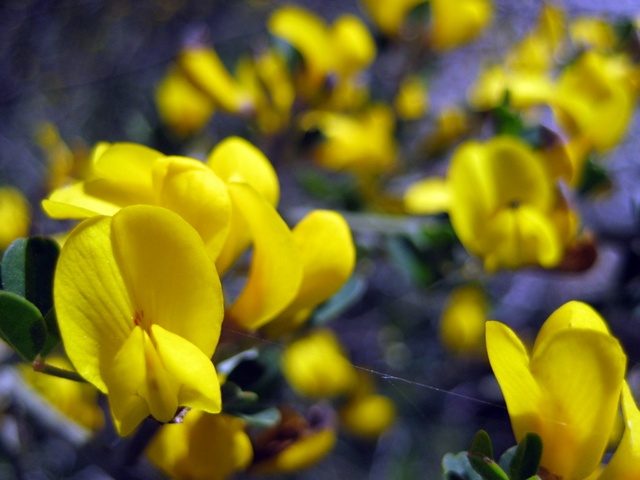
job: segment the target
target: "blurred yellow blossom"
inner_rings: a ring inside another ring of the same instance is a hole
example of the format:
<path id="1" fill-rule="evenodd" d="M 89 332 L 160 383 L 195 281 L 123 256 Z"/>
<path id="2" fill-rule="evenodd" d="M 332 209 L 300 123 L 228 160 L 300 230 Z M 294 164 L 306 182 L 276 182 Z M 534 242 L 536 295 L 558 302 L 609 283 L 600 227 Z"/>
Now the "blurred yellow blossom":
<path id="1" fill-rule="evenodd" d="M 333 448 L 337 439 L 337 435 L 334 414 L 325 404 L 310 408 L 307 419 L 288 407 L 280 408 L 282 418 L 279 424 L 260 434 L 254 441 L 254 460 L 250 472 L 256 474 L 276 474 L 291 473 L 311 467 L 326 457 Z"/>
<path id="2" fill-rule="evenodd" d="M 555 311 L 542 326 L 530 353 L 511 329 L 502 323 L 491 321 L 487 323 L 486 340 L 490 363 L 504 395 L 516 439 L 520 441 L 529 432 L 537 433 L 543 440 L 541 467 L 558 478 L 584 479 L 598 468 L 609 439 L 616 416 L 625 375 L 626 357 L 618 341 L 610 333 L 603 319 L 588 305 L 576 301 L 565 304 Z M 625 410 L 626 419 L 634 418 L 627 399 Z"/>
<path id="3" fill-rule="evenodd" d="M 397 94 L 394 101 L 394 106 L 398 118 L 405 120 L 415 120 L 421 118 L 428 112 L 429 104 L 429 100 L 427 88 L 423 79 L 417 75 L 412 75 L 404 78 L 401 83 Z"/>
<path id="4" fill-rule="evenodd" d="M 143 419 L 150 415 L 162 422 L 170 421 L 182 405 L 217 414 L 221 407 L 221 393 L 215 369 L 210 359 L 218 342 L 223 316 L 223 300 L 220 281 L 197 232 L 177 214 L 160 207 L 138 205 L 123 208 L 112 217 L 99 216 L 86 220 L 75 228 L 61 251 L 54 283 L 54 300 L 61 335 L 67 355 L 78 373 L 108 396 L 111 413 L 118 433 L 123 436 L 130 434 Z"/>
<path id="5" fill-rule="evenodd" d="M 439 335 L 444 346 L 454 353 L 476 355 L 484 355 L 486 350 L 484 341 L 486 316 L 488 311 L 487 300 L 484 293 L 480 287 L 473 285 L 467 285 L 456 288 L 449 296 L 440 319 Z"/>
<path id="6" fill-rule="evenodd" d="M 341 345 L 334 333 L 327 329 L 318 329 L 291 342 L 286 348 L 281 359 L 282 370 L 288 382 L 295 391 L 304 396 L 317 399 L 324 398 L 331 398 L 346 395 L 356 387 L 358 381 L 357 372 L 345 354 Z"/>
<path id="7" fill-rule="evenodd" d="M 430 214 L 447 211 L 456 234 L 467 250 L 483 259 L 485 269 L 490 272 L 500 268 L 516 268 L 528 265 L 540 265 L 549 269 L 561 261 L 565 248 L 575 237 L 577 221 L 575 213 L 569 208 L 555 183 L 554 175 L 542 154 L 515 137 L 499 136 L 484 143 L 472 141 L 463 144 L 453 153 L 446 180 L 430 178 L 412 185 L 405 194 L 405 207 L 411 213 Z"/>
<path id="8" fill-rule="evenodd" d="M 194 480 L 223 480 L 236 473 L 247 469 L 253 458 L 253 450 L 251 442 L 245 430 L 245 422 L 239 418 L 224 414 L 209 414 L 192 409 L 185 417 L 182 423 L 164 425 L 153 439 L 145 452 L 152 462 L 174 478 Z"/>
<path id="9" fill-rule="evenodd" d="M 406 18 L 410 11 L 419 5 L 427 3 L 428 0 L 400 0 L 391 2 L 384 0 L 361 0 L 361 6 L 371 18 L 376 25 L 386 36 L 393 37 L 399 36 Z"/>
<path id="10" fill-rule="evenodd" d="M 397 147 L 393 136 L 395 126 L 394 115 L 388 106 L 380 104 L 374 104 L 362 113 L 352 115 L 325 111 L 311 111 L 303 116 L 300 123 L 303 130 L 310 131 L 317 130 L 322 134 L 322 138 L 312 150 L 313 157 L 318 164 L 330 170 L 347 171 L 366 176 L 379 174 L 390 171 L 395 165 L 397 160 Z"/>
<path id="11" fill-rule="evenodd" d="M 456 48 L 477 38 L 489 24 L 493 15 L 493 0 L 458 0 L 454 2 L 447 0 L 430 0 L 430 7 L 431 23 L 429 31 L 429 39 L 431 47 L 438 51 L 446 51 Z"/>
<path id="12" fill-rule="evenodd" d="M 607 21 L 601 18 L 584 16 L 580 16 L 572 20 L 569 26 L 569 34 L 572 41 L 576 46 L 584 48 L 596 50 L 602 52 L 612 51 L 616 45 L 617 41 L 616 34 L 611 24 Z"/>
<path id="13" fill-rule="evenodd" d="M 98 390 L 93 386 L 88 384 L 37 372 L 31 366 L 21 365 L 21 372 L 26 381 L 41 395 L 68 418 L 91 430 L 98 430 L 104 425 L 104 419 L 102 411 L 98 404 Z M 49 355 L 46 360 L 48 365 L 68 370 L 72 368 L 67 359 L 59 355 Z"/>
<path id="14" fill-rule="evenodd" d="M 29 234 L 31 212 L 30 204 L 21 191 L 16 188 L 8 186 L 2 186 L 0 189 L 0 251 L 5 250 L 16 238 L 25 237 Z"/>

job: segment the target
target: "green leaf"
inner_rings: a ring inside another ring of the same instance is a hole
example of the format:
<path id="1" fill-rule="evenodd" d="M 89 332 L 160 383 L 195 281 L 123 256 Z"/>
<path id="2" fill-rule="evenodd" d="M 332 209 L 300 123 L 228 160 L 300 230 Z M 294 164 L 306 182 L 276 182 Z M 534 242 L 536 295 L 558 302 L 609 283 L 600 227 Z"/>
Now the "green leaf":
<path id="1" fill-rule="evenodd" d="M 543 446 L 541 438 L 536 434 L 532 433 L 528 433 L 519 444 L 510 465 L 509 470 L 511 480 L 526 480 L 537 474 L 543 450 Z"/>
<path id="2" fill-rule="evenodd" d="M 42 315 L 37 307 L 27 300 L 17 294 L 6 291 L 0 291 L 0 337 L 8 344 L 26 361 L 32 362 L 44 347 L 47 331 Z"/>
<path id="3" fill-rule="evenodd" d="M 473 437 L 471 446 L 469 452 L 469 454 L 486 457 L 493 460 L 493 449 L 491 440 L 487 432 L 483 430 L 479 430 Z"/>
<path id="4" fill-rule="evenodd" d="M 592 156 L 587 159 L 584 165 L 578 188 L 578 192 L 582 195 L 593 194 L 610 190 L 611 186 L 611 181 L 607 172 L 601 165 L 596 162 Z"/>
<path id="5" fill-rule="evenodd" d="M 37 307 L 44 316 L 53 308 L 53 279 L 56 265 L 60 250 L 57 242 L 51 238 L 40 236 L 35 236 L 27 239 L 22 238 L 13 242 L 4 253 L 2 261 L 2 283 L 4 289 L 26 299 Z"/>
<path id="6" fill-rule="evenodd" d="M 46 327 L 47 333 L 46 339 L 43 347 L 40 353 L 41 356 L 46 356 L 55 348 L 61 343 L 61 338 L 58 325 L 56 316 L 55 309 L 51 309 L 44 317 L 44 322 Z"/>
<path id="7" fill-rule="evenodd" d="M 361 276 L 354 274 L 343 286 L 338 292 L 316 309 L 310 321 L 315 325 L 323 325 L 338 317 L 360 300 L 366 291 L 367 287 L 367 281 Z"/>
<path id="8" fill-rule="evenodd" d="M 509 480 L 509 478 L 505 472 L 501 469 L 497 462 L 481 454 L 477 453 L 476 454 L 469 452 L 468 457 L 469 461 L 476 472 L 477 472 L 486 480 Z"/>
<path id="9" fill-rule="evenodd" d="M 482 477 L 474 471 L 467 456 L 467 452 L 460 452 L 456 454 L 450 453 L 445 454 L 442 461 L 443 477 L 446 480 L 482 480 Z"/>

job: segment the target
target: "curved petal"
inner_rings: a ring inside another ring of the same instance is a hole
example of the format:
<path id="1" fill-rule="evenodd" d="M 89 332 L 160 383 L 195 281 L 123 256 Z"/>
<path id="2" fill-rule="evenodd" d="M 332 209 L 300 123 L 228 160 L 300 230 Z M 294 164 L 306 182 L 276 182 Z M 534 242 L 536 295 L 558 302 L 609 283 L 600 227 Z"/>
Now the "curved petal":
<path id="1" fill-rule="evenodd" d="M 223 313 L 223 299 L 219 278 L 198 233 L 177 214 L 160 207 L 138 205 L 123 209 L 113 217 L 111 236 L 115 258 L 130 296 L 133 309 L 137 320 L 144 325 L 156 324 L 186 339 L 198 347 L 208 358 L 212 355 L 219 337 Z"/>
<path id="2" fill-rule="evenodd" d="M 101 375 L 100 365 L 112 361 L 133 328 L 132 305 L 120 271 L 114 257 L 110 236 L 112 217 L 94 217 L 81 223 L 73 230 L 61 251 L 57 266 L 54 282 L 54 299 L 58 323 L 66 352 L 78 373 L 103 392 L 107 390 Z"/>
<path id="3" fill-rule="evenodd" d="M 118 143 L 108 146 L 95 160 L 93 166 L 96 176 L 118 185 L 123 190 L 130 192 L 140 199 L 137 203 L 151 203 L 153 198 L 152 174 L 151 174 L 154 163 L 165 155 L 157 151 L 142 145 L 131 143 Z"/>
<path id="4" fill-rule="evenodd" d="M 640 478 L 640 411 L 635 402 L 628 384 L 625 382 L 622 389 L 622 395 L 621 400 L 623 413 L 625 421 L 625 430 L 622 439 L 609 463 L 597 480 L 635 480 Z"/>
<path id="5" fill-rule="evenodd" d="M 79 219 L 86 218 L 97 215 L 112 215 L 119 210 L 121 206 L 104 199 L 98 198 L 89 194 L 85 190 L 86 182 L 79 182 L 69 186 L 63 187 L 52 192 L 49 198 L 42 201 L 42 206 L 45 212 L 49 217 L 57 219 Z"/>
<path id="6" fill-rule="evenodd" d="M 221 409 L 221 399 L 220 386 L 214 365 L 209 357 L 204 354 L 193 344 L 181 337 L 164 329 L 158 325 L 152 325 L 152 334 L 156 343 L 156 347 L 164 369 L 179 382 L 179 392 L 176 392 L 178 406 L 185 406 L 211 413 L 218 413 Z"/>
<path id="7" fill-rule="evenodd" d="M 577 301 L 570 301 L 554 311 L 549 318 L 545 321 L 538 334 L 532 352 L 536 352 L 539 348 L 556 334 L 566 329 L 575 328 L 588 329 L 598 331 L 609 335 L 609 328 L 604 320 L 592 307 L 585 303 Z"/>
<path id="8" fill-rule="evenodd" d="M 235 211 L 242 216 L 250 231 L 253 239 L 253 253 L 249 275 L 243 290 L 233 304 L 227 309 L 227 315 L 240 325 L 250 330 L 259 328 L 280 313 L 295 297 L 299 289 L 303 274 L 301 260 L 293 235 L 288 227 L 276 211 L 261 195 L 248 185 L 239 183 L 231 183 L 228 187 Z"/>
<path id="9" fill-rule="evenodd" d="M 328 299 L 340 289 L 352 274 L 355 264 L 355 248 L 349 227 L 343 217 L 335 212 L 323 210 L 316 210 L 304 217 L 294 228 L 292 232 L 299 252 L 303 271 L 302 283 L 294 300 L 273 322 L 293 320 L 295 325 L 302 323 L 310 313 L 312 309 Z"/>
<path id="10" fill-rule="evenodd" d="M 220 252 L 226 239 L 230 227 L 231 207 L 229 196 L 225 185 L 219 177 L 200 161 L 184 157 L 167 157 L 157 162 L 154 168 L 154 184 L 159 204 L 177 213 L 198 231 L 206 246 L 212 259 L 216 259 Z"/>
<path id="11" fill-rule="evenodd" d="M 486 324 L 486 343 L 489 360 L 506 402 L 515 436 L 518 441 L 528 432 L 540 432 L 541 424 L 539 417 L 539 407 L 542 397 L 542 393 L 529 368 L 529 357 L 524 345 L 510 328 L 499 322 L 489 320 Z"/>
<path id="12" fill-rule="evenodd" d="M 541 436 L 544 446 L 541 465 L 554 474 L 562 478 L 584 478 L 597 468 L 606 448 L 616 415 L 626 366 L 626 358 L 619 343 L 614 337 L 595 330 L 577 329 L 568 329 L 559 332 L 539 347 L 531 358 L 531 371 L 542 392 L 540 407 L 538 413 L 542 428 L 534 431 Z"/>
<path id="13" fill-rule="evenodd" d="M 280 194 L 278 177 L 273 167 L 268 159 L 259 149 L 249 142 L 239 137 L 231 136 L 220 142 L 210 153 L 206 161 L 207 165 L 226 183 L 235 182 L 243 182 L 248 184 L 265 197 L 271 205 L 277 206 Z"/>

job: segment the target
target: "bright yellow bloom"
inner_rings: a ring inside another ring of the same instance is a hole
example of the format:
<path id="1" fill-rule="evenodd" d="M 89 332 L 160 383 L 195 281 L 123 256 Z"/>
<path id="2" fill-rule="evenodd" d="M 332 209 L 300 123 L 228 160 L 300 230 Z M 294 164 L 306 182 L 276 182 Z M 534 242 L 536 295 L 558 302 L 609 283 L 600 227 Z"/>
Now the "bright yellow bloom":
<path id="1" fill-rule="evenodd" d="M 405 120 L 415 120 L 421 118 L 427 113 L 429 105 L 429 99 L 427 89 L 423 79 L 419 75 L 405 77 L 400 85 L 398 93 L 394 101 L 394 105 L 398 118 Z"/>
<path id="2" fill-rule="evenodd" d="M 90 430 L 98 430 L 103 426 L 104 420 L 102 410 L 98 404 L 98 390 L 91 385 L 34 371 L 31 366 L 21 365 L 21 372 L 26 381 L 31 386 L 57 409 L 67 417 Z M 48 365 L 69 370 L 71 366 L 66 358 L 55 354 L 47 357 L 46 361 Z"/>
<path id="3" fill-rule="evenodd" d="M 179 407 L 186 406 L 214 413 L 221 409 L 220 389 L 215 369 L 210 359 L 218 342 L 223 316 L 223 300 L 220 282 L 201 239 L 195 230 L 174 212 L 153 206 L 138 205 L 124 208 L 112 217 L 98 216 L 84 221 L 74 229 L 61 251 L 54 283 L 54 300 L 60 330 L 66 352 L 78 373 L 108 396 L 112 415 L 117 431 L 126 436 L 149 414 L 161 422 L 171 421 Z"/>
<path id="4" fill-rule="evenodd" d="M 558 80 L 557 88 L 550 102 L 553 111 L 560 124 L 570 137 L 583 137 L 589 140 L 593 148 L 599 151 L 605 151 L 617 145 L 627 131 L 637 97 L 637 72 L 628 57 L 622 54 L 608 56 L 591 50 L 582 54 L 578 59 L 563 70 Z"/>
<path id="5" fill-rule="evenodd" d="M 429 38 L 432 48 L 438 51 L 446 51 L 456 48 L 477 38 L 489 24 L 493 15 L 493 5 L 491 0 L 458 0 L 454 2 L 447 0 L 430 0 L 430 7 L 431 21 Z"/>
<path id="6" fill-rule="evenodd" d="M 6 186 L 0 188 L 0 251 L 5 250 L 12 242 L 18 238 L 27 236 L 29 232 L 31 214 L 29 202 L 19 190 L 13 187 Z"/>
<path id="7" fill-rule="evenodd" d="M 487 301 L 483 291 L 478 286 L 469 285 L 456 288 L 450 295 L 440 319 L 440 338 L 445 347 L 451 351 L 456 353 L 478 355 L 484 354 L 485 350 L 484 339 L 486 316 L 488 308 Z"/>
<path id="8" fill-rule="evenodd" d="M 313 157 L 320 165 L 331 170 L 348 171 L 367 176 L 388 172 L 395 166 L 397 153 L 397 149 L 393 135 L 395 123 L 393 114 L 389 107 L 380 104 L 371 106 L 368 110 L 356 115 L 319 111 L 312 111 L 303 116 L 301 123 L 302 128 L 307 131 L 317 129 L 322 135 L 322 139 L 313 151 Z"/>
<path id="9" fill-rule="evenodd" d="M 282 369 L 286 379 L 294 390 L 304 396 L 317 399 L 324 398 L 329 398 L 346 395 L 357 386 L 358 379 L 357 372 L 345 354 L 337 338 L 330 330 L 322 329 L 313 332 L 290 343 L 284 351 L 281 361 Z"/>
<path id="10" fill-rule="evenodd" d="M 440 152 L 446 149 L 457 141 L 470 130 L 471 126 L 468 112 L 457 106 L 449 106 L 443 108 L 437 115 L 433 131 L 429 135 L 424 141 L 421 146 L 421 150 L 428 154 Z"/>
<path id="11" fill-rule="evenodd" d="M 268 20 L 267 27 L 272 35 L 285 41 L 301 55 L 303 64 L 301 70 L 294 72 L 296 89 L 305 99 L 317 100 L 335 88 L 339 89 L 346 84 L 348 91 L 359 74 L 373 62 L 376 53 L 375 44 L 365 24 L 358 17 L 351 15 L 342 15 L 330 26 L 321 18 L 311 11 L 298 6 L 291 5 L 277 9 Z"/>
<path id="12" fill-rule="evenodd" d="M 245 431 L 245 422 L 238 418 L 224 414 L 211 415 L 200 411 L 189 411 L 181 424 L 168 424 L 162 427 L 147 448 L 146 453 L 153 463 L 176 479 L 205 480 L 223 480 L 236 473 L 245 470 L 251 463 L 253 456 L 253 450 L 250 439 Z"/>
<path id="13" fill-rule="evenodd" d="M 565 246 L 574 239 L 576 224 L 575 214 L 568 208 L 554 181 L 554 175 L 542 154 L 515 137 L 499 136 L 485 143 L 467 142 L 461 145 L 454 154 L 450 164 L 446 180 L 441 181 L 431 178 L 410 187 L 405 194 L 405 206 L 410 213 L 437 213 L 443 210 L 448 211 L 452 225 L 458 237 L 467 250 L 483 259 L 486 271 L 494 271 L 499 268 L 516 268 L 527 265 L 540 265 L 546 268 L 554 267 L 562 258 Z"/>
<path id="14" fill-rule="evenodd" d="M 174 66 L 170 68 L 165 76 L 156 87 L 155 98 L 158 111 L 163 123 L 179 136 L 184 137 L 194 134 L 203 128 L 209 121 L 215 111 L 215 102 L 210 96 L 198 89 L 180 69 Z"/>
<path id="15" fill-rule="evenodd" d="M 293 236 L 300 255 L 303 273 L 301 284 L 293 301 L 274 319 L 266 327 L 267 334 L 277 336 L 285 332 L 290 332 L 302 325 L 316 307 L 336 293 L 351 276 L 355 265 L 356 255 L 355 248 L 349 227 L 344 218 L 338 213 L 325 210 L 315 210 L 303 218 L 292 230 Z"/>
<path id="16" fill-rule="evenodd" d="M 610 334 L 604 321 L 591 307 L 579 302 L 569 302 L 554 312 L 542 327 L 530 353 L 510 328 L 501 323 L 493 321 L 487 323 L 486 331 L 487 349 L 491 366 L 503 392 L 516 438 L 519 442 L 526 433 L 533 432 L 541 436 L 544 445 L 541 466 L 559 478 L 580 480 L 585 478 L 597 468 L 607 445 L 617 412 L 626 366 L 626 357 L 618 341 Z"/>
<path id="17" fill-rule="evenodd" d="M 598 480 L 635 480 L 640 478 L 640 411 L 635 402 L 631 391 L 627 383 L 625 382 L 622 389 L 622 395 L 621 402 L 625 425 L 624 433 L 622 439 L 609 463 L 598 477 Z"/>

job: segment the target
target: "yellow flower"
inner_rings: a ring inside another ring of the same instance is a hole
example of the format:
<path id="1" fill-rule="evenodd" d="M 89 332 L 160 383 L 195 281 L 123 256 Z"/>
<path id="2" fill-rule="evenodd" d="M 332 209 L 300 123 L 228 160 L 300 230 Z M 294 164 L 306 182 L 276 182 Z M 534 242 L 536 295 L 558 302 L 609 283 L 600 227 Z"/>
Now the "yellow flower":
<path id="1" fill-rule="evenodd" d="M 98 404 L 98 391 L 92 385 L 41 373 L 34 371 L 31 366 L 21 365 L 21 372 L 27 383 L 31 386 L 57 409 L 67 417 L 90 430 L 97 430 L 101 428 L 104 422 L 102 411 Z M 50 365 L 68 370 L 72 367 L 64 357 L 55 354 L 47 357 L 46 362 Z"/>
<path id="2" fill-rule="evenodd" d="M 621 441 L 608 464 L 597 478 L 599 480 L 634 480 L 640 478 L 640 411 L 635 402 L 628 384 L 625 382 L 622 388 L 622 395 L 621 402 L 625 425 L 623 436 Z"/>
<path id="3" fill-rule="evenodd" d="M 400 0 L 391 2 L 386 0 L 361 0 L 361 6 L 371 18 L 377 26 L 386 36 L 393 37 L 399 36 L 403 25 L 409 12 L 416 7 L 427 2 L 427 0 Z"/>
<path id="4" fill-rule="evenodd" d="M 301 120 L 303 130 L 318 130 L 322 135 L 322 139 L 313 150 L 313 156 L 317 163 L 330 170 L 347 171 L 362 175 L 369 176 L 387 172 L 395 166 L 397 153 L 397 148 L 393 136 L 395 124 L 392 111 L 387 106 L 379 104 L 370 107 L 364 112 L 354 115 L 321 111 L 311 111 L 304 115 Z"/>
<path id="5" fill-rule="evenodd" d="M 108 396 L 112 415 L 117 431 L 125 437 L 149 414 L 161 422 L 171 421 L 179 407 L 186 406 L 214 413 L 221 409 L 220 389 L 215 369 L 210 359 L 218 342 L 223 315 L 223 298 L 219 279 L 198 233 L 179 216 L 163 208 L 141 205 L 123 208 L 112 217 L 99 216 L 86 220 L 75 228 L 61 251 L 54 283 L 55 308 L 66 353 L 79 374 Z"/>
<path id="6" fill-rule="evenodd" d="M 617 41 L 616 34 L 611 24 L 601 18 L 581 16 L 574 19 L 569 26 L 569 32 L 572 42 L 576 45 L 583 48 L 592 49 L 603 52 L 612 51 L 616 45 Z"/>
<path id="7" fill-rule="evenodd" d="M 396 410 L 395 405 L 391 399 L 375 392 L 375 386 L 372 375 L 360 369 L 357 373 L 357 384 L 346 402 L 339 406 L 338 413 L 341 426 L 349 433 L 366 440 L 375 440 L 392 426 L 396 418 Z"/>
<path id="8" fill-rule="evenodd" d="M 308 420 L 288 407 L 280 408 L 282 417 L 280 424 L 260 434 L 254 442 L 254 462 L 250 470 L 251 473 L 258 474 L 291 473 L 310 467 L 324 458 L 333 448 L 337 439 L 334 413 L 325 405 L 311 407 Z"/>
<path id="9" fill-rule="evenodd" d="M 454 2 L 447 0 L 430 0 L 430 6 L 431 10 L 430 43 L 433 48 L 438 51 L 445 51 L 456 48 L 477 38 L 488 25 L 492 18 L 493 12 L 493 5 L 491 0 L 458 0 Z"/>
<path id="10" fill-rule="evenodd" d="M 84 218 L 98 214 L 111 215 L 128 205 L 147 204 L 165 207 L 179 214 L 197 230 L 220 274 L 224 274 L 249 246 L 254 245 L 250 272 L 244 288 L 227 310 L 228 318 L 242 328 L 253 330 L 259 328 L 280 313 L 296 296 L 302 277 L 302 267 L 298 259 L 299 255 L 292 232 L 274 208 L 279 198 L 279 185 L 275 171 L 262 152 L 248 142 L 236 137 L 229 137 L 213 149 L 205 163 L 188 157 L 167 156 L 144 146 L 124 143 L 107 146 L 96 154 L 91 179 L 54 191 L 48 199 L 43 201 L 43 209 L 53 218 Z"/>
<path id="11" fill-rule="evenodd" d="M 541 466 L 559 478 L 580 480 L 585 478 L 597 468 L 607 445 L 616 415 L 626 367 L 626 357 L 619 343 L 609 332 L 604 320 L 590 307 L 580 302 L 569 302 L 554 312 L 541 328 L 530 354 L 512 330 L 505 325 L 494 321 L 488 322 L 486 329 L 487 349 L 491 366 L 504 395 L 516 439 L 520 441 L 527 432 L 534 432 L 541 436 L 544 445 Z"/>
<path id="12" fill-rule="evenodd" d="M 486 316 L 488 308 L 487 301 L 483 291 L 477 286 L 468 285 L 457 288 L 450 294 L 440 320 L 440 338 L 445 347 L 451 351 L 456 353 L 478 355 L 483 355 L 485 351 L 484 339 Z"/>
<path id="13" fill-rule="evenodd" d="M 595 149 L 602 152 L 614 147 L 626 133 L 637 97 L 637 74 L 628 57 L 622 54 L 614 55 L 606 55 L 591 51 L 583 53 L 577 60 L 565 68 L 559 77 L 556 89 L 550 103 L 557 120 L 570 137 L 586 137 Z"/>
<path id="14" fill-rule="evenodd" d="M 168 424 L 162 427 L 147 448 L 146 453 L 152 462 L 174 478 L 196 480 L 223 480 L 236 473 L 245 470 L 251 463 L 253 456 L 253 450 L 250 439 L 245 431 L 245 422 L 238 418 L 224 414 L 211 415 L 200 411 L 191 410 L 180 424 Z"/>
<path id="15" fill-rule="evenodd" d="M 20 191 L 13 187 L 5 186 L 0 188 L 0 251 L 5 250 L 12 242 L 18 238 L 27 236 L 29 232 L 30 222 L 30 206 L 28 201 Z"/>
<path id="16" fill-rule="evenodd" d="M 298 52 L 302 59 L 301 69 L 293 72 L 297 91 L 307 100 L 320 100 L 334 89 L 346 88 L 350 92 L 359 73 L 373 62 L 376 53 L 375 44 L 365 24 L 358 17 L 351 15 L 342 15 L 330 26 L 314 13 L 301 7 L 292 5 L 278 8 L 268 20 L 267 27 L 271 34 L 286 42 Z"/>
<path id="17" fill-rule="evenodd" d="M 163 123 L 179 136 L 184 137 L 194 134 L 203 128 L 209 121 L 215 111 L 215 103 L 213 99 L 196 87 L 192 83 L 182 70 L 173 66 L 167 73 L 156 87 L 155 98 L 158 112 Z"/>
<path id="18" fill-rule="evenodd" d="M 576 224 L 575 214 L 570 210 L 554 182 L 554 174 L 542 155 L 515 137 L 499 136 L 485 143 L 466 142 L 456 150 L 450 164 L 446 180 L 430 179 L 414 184 L 405 192 L 405 207 L 411 213 L 437 213 L 444 210 L 448 211 L 452 225 L 458 237 L 467 250 L 483 259 L 486 271 L 494 271 L 499 268 L 516 268 L 527 265 L 540 265 L 547 268 L 557 265 L 562 258 L 565 246 L 574 239 Z"/>
<path id="19" fill-rule="evenodd" d="M 271 336 L 277 336 L 296 329 L 304 323 L 316 307 L 336 293 L 350 277 L 355 266 L 356 255 L 355 248 L 349 227 L 344 218 L 338 213 L 325 210 L 315 210 L 308 214 L 293 228 L 292 233 L 298 249 L 303 272 L 300 286 L 295 297 L 285 310 L 280 313 L 266 325 L 265 331 Z"/>
<path id="20" fill-rule="evenodd" d="M 320 329 L 293 341 L 286 348 L 281 359 L 281 366 L 286 379 L 295 391 L 304 396 L 317 399 L 337 397 L 347 394 L 357 386 L 358 379 L 356 370 L 346 356 L 337 338 L 330 330 Z"/>
<path id="21" fill-rule="evenodd" d="M 394 101 L 394 107 L 399 118 L 403 120 L 413 120 L 421 118 L 427 113 L 429 104 L 429 99 L 426 85 L 421 77 L 416 75 L 404 78 L 400 85 L 398 93 Z"/>

